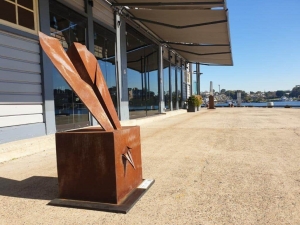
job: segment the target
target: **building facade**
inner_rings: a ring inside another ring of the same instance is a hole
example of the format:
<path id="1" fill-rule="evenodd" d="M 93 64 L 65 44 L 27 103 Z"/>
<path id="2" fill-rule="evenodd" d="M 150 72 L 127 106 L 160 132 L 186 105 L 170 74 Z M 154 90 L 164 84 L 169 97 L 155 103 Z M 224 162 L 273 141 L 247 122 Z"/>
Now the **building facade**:
<path id="1" fill-rule="evenodd" d="M 54 67 L 40 47 L 39 43 L 38 32 L 42 32 L 58 39 L 66 50 L 74 42 L 78 42 L 87 46 L 88 50 L 94 54 L 100 66 L 120 120 L 126 120 L 158 114 L 167 111 L 180 109 L 191 92 L 191 66 L 186 59 L 177 52 L 159 41 L 144 28 L 130 18 L 125 16 L 105 0 L 17 0 L 13 1 L 1 0 L 0 5 L 0 144 L 13 141 L 55 133 L 61 131 L 94 125 L 98 125 L 85 106 Z"/>

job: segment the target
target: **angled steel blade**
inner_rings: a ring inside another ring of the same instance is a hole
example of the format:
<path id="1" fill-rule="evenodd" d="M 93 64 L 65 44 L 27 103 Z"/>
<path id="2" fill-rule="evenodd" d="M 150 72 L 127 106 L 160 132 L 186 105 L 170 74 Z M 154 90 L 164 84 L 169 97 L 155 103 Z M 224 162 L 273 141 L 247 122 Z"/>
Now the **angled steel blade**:
<path id="1" fill-rule="evenodd" d="M 93 89 L 109 119 L 114 128 L 115 129 L 119 130 L 122 128 L 116 111 L 109 92 L 104 78 L 97 60 L 93 54 L 87 50 L 86 46 L 79 43 L 74 43 L 67 49 L 67 54 L 83 80 L 90 85 Z"/>
<path id="2" fill-rule="evenodd" d="M 58 40 L 58 39 L 50 37 L 40 32 L 39 34 L 40 43 L 43 49 L 50 59 L 54 65 L 58 70 L 66 81 L 72 88 L 85 105 L 93 115 L 105 131 L 113 131 L 114 129 L 111 123 L 91 86 L 81 79 L 77 71 Z"/>

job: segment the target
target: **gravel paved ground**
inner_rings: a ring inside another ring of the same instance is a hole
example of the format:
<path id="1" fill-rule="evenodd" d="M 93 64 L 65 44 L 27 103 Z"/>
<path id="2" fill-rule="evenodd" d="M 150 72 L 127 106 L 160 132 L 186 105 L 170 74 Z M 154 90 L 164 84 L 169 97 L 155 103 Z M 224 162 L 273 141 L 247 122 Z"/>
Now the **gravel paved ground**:
<path id="1" fill-rule="evenodd" d="M 53 148 L 28 156 L 19 158 L 0 164 L 0 224 L 131 224 L 240 224 L 245 225 L 256 224 L 300 224 L 300 109 L 272 108 L 219 108 L 215 110 L 201 109 L 200 112 L 183 114 L 152 123 L 141 125 L 143 168 L 144 178 L 154 178 L 156 182 L 127 215 L 108 213 L 95 211 L 48 206 L 48 202 L 57 197 L 57 178 L 55 152 Z"/>

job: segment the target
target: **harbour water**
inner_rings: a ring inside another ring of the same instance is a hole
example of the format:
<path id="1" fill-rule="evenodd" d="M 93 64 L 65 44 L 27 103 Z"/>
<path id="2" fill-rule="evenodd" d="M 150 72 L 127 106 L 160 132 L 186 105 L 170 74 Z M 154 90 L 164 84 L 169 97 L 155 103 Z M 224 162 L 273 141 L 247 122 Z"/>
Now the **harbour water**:
<path id="1" fill-rule="evenodd" d="M 274 107 L 284 107 L 289 106 L 293 108 L 300 108 L 300 101 L 274 101 Z M 251 103 L 241 103 L 241 107 L 267 107 L 268 102 L 256 102 L 258 103 L 253 102 Z M 227 103 L 216 103 L 215 106 L 218 107 L 227 107 L 230 105 Z M 237 105 L 237 103 L 232 104 L 236 107 Z"/>
<path id="2" fill-rule="evenodd" d="M 72 114 L 88 114 L 88 110 L 83 106 L 80 107 L 80 108 L 56 110 L 56 115 L 61 115 L 68 116 Z M 284 108 L 284 107 L 288 106 L 292 108 L 296 108 L 300 109 L 300 101 L 274 101 L 274 107 L 280 107 Z M 143 106 L 137 107 L 139 106 L 131 107 L 130 105 L 129 109 L 130 111 L 153 110 L 158 110 L 158 105 L 153 105 L 151 106 Z M 241 107 L 267 107 L 268 102 L 261 102 L 257 103 L 251 102 L 253 103 L 241 103 Z M 216 102 L 215 107 L 229 107 L 229 103 L 217 103 Z M 236 107 L 237 107 L 237 103 L 232 104 Z M 204 103 L 201 107 L 205 107 Z"/>

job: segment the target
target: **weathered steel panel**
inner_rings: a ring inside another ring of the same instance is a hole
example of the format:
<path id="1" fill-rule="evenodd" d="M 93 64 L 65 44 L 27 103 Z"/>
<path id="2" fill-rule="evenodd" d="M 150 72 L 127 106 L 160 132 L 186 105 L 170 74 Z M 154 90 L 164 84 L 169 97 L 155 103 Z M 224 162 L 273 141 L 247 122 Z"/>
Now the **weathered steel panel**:
<path id="1" fill-rule="evenodd" d="M 142 182 L 141 148 L 140 137 L 140 127 L 125 127 L 121 130 L 116 130 L 112 132 L 106 132 L 100 128 L 88 128 L 66 132 L 56 133 L 57 164 L 58 170 L 59 198 L 90 201 L 95 201 L 118 204 L 134 189 Z M 134 168 L 123 155 L 130 149 L 132 159 L 134 162 Z"/>
<path id="2" fill-rule="evenodd" d="M 94 55 L 87 50 L 86 46 L 79 43 L 75 43 L 69 47 L 67 53 L 73 64 L 77 70 L 82 79 L 92 87 L 111 123 L 115 129 L 121 129 L 121 125 L 116 111 L 109 92 L 106 83 L 99 65 Z"/>
<path id="3" fill-rule="evenodd" d="M 74 66 L 61 45 L 58 39 L 50 37 L 40 32 L 39 37 L 40 35 L 40 42 L 42 47 L 54 65 L 74 91 L 79 97 L 102 127 L 107 131 L 112 131 L 113 127 L 109 120 L 92 87 L 88 84 L 82 80 Z"/>

